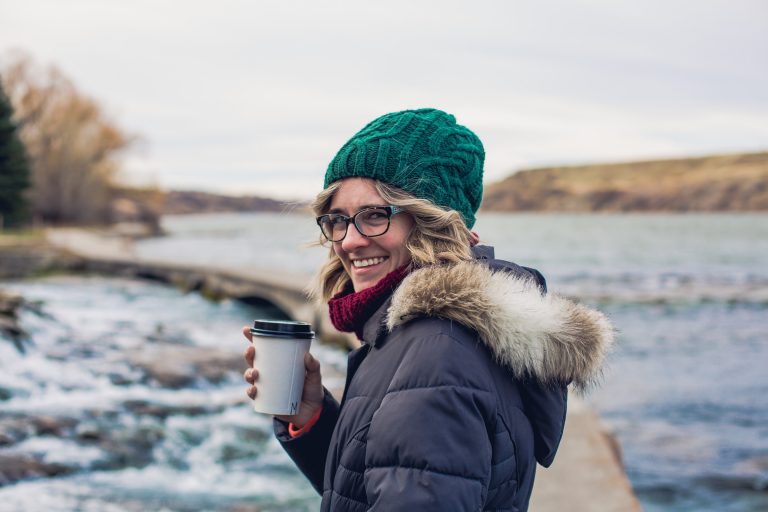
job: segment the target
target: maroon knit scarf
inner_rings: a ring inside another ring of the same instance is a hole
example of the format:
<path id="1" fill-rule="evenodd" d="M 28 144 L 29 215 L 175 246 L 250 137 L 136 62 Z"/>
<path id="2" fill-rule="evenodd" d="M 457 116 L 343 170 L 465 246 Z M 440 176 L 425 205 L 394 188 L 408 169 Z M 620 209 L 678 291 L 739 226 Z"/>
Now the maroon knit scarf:
<path id="1" fill-rule="evenodd" d="M 354 332 L 361 341 L 363 326 L 375 311 L 383 304 L 409 272 L 409 265 L 405 265 L 391 272 L 384 277 L 374 286 L 358 292 L 343 291 L 331 298 L 328 303 L 331 321 L 336 329 L 343 332 Z"/>

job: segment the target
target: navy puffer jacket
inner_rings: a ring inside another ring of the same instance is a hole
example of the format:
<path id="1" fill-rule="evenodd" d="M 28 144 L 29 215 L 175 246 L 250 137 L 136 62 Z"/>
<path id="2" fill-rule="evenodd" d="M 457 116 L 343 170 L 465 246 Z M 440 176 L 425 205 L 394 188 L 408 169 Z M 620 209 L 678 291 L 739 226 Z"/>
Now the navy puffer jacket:
<path id="1" fill-rule="evenodd" d="M 492 259 L 492 248 L 475 248 L 480 261 L 420 269 L 409 274 L 389 300 L 366 322 L 362 346 L 349 354 L 347 382 L 340 406 L 327 391 L 321 419 L 306 433 L 292 440 L 285 424 L 275 419 L 276 434 L 282 445 L 322 496 L 322 511 L 526 511 L 538 462 L 546 467 L 552 463 L 564 428 L 568 382 L 582 389 L 595 378 L 612 340 L 612 329 L 603 315 L 544 291 L 544 281 L 539 272 Z"/>

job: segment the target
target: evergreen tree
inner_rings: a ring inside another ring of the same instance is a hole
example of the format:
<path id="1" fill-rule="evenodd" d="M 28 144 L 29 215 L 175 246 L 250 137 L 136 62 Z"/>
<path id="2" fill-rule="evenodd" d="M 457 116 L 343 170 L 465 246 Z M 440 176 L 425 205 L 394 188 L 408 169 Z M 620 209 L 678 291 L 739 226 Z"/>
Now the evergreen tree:
<path id="1" fill-rule="evenodd" d="M 26 201 L 23 193 L 30 185 L 30 174 L 25 149 L 18 135 L 16 126 L 12 119 L 13 108 L 0 83 L 0 229 L 21 224 L 26 219 Z"/>

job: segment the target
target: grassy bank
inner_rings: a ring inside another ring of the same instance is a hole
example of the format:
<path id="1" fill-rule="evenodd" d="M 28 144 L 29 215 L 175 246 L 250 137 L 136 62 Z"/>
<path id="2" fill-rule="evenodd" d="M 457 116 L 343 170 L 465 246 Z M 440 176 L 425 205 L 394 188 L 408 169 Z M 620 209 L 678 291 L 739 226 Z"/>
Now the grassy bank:
<path id="1" fill-rule="evenodd" d="M 663 211 L 676 212 L 699 211 L 768 211 L 768 152 L 608 164 L 542 168 L 521 171 L 500 182 L 487 186 L 482 208 L 489 211 L 574 211 L 579 212 L 602 211 Z"/>

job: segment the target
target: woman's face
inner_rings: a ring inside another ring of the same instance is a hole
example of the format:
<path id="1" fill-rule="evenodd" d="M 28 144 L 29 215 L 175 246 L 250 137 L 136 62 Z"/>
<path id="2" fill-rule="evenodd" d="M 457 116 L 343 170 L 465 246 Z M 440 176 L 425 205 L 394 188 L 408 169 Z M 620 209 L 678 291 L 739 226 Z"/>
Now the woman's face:
<path id="1" fill-rule="evenodd" d="M 386 275 L 409 262 L 411 256 L 404 245 L 414 224 L 409 214 L 399 214 L 391 217 L 390 226 L 385 234 L 370 238 L 363 237 L 351 222 L 348 228 L 346 236 L 342 241 L 333 243 L 333 248 L 351 279 L 355 293 L 373 286 Z M 340 213 L 350 217 L 362 209 L 371 206 L 383 206 L 387 204 L 377 192 L 373 180 L 366 178 L 347 178 L 342 180 L 339 188 L 333 196 L 328 213 Z"/>

